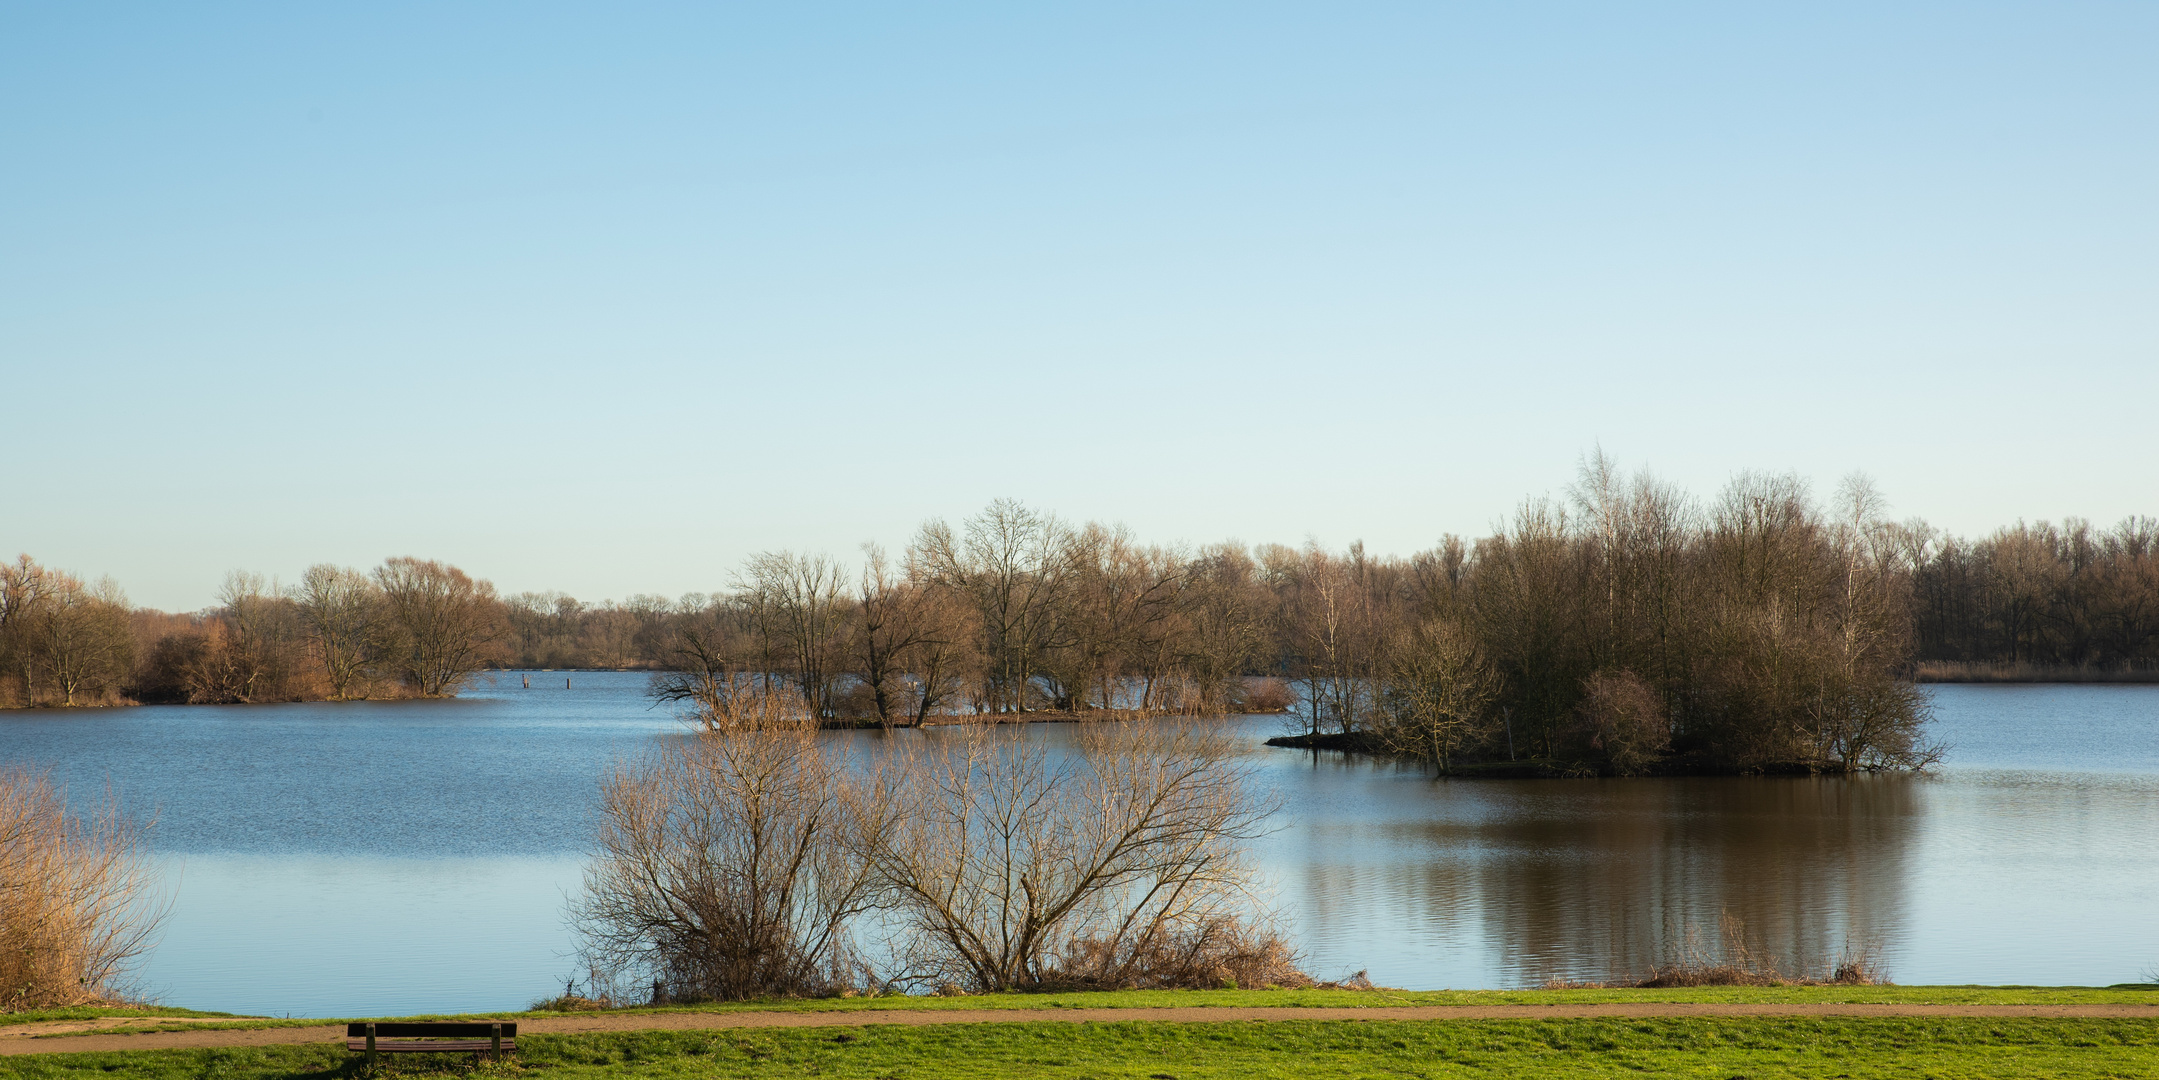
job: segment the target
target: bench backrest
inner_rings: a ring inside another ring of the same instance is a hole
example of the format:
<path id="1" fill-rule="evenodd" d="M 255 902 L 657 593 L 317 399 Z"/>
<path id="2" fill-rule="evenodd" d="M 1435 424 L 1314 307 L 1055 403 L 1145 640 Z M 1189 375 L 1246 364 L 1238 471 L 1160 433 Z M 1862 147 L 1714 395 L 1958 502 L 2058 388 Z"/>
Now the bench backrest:
<path id="1" fill-rule="evenodd" d="M 348 1024 L 348 1038 L 363 1038 L 369 1035 L 368 1027 L 372 1026 L 374 1036 L 383 1038 L 410 1037 L 458 1038 L 489 1038 L 495 1036 L 499 1027 L 500 1037 L 511 1038 L 517 1034 L 516 1022 L 376 1022 L 371 1025 L 364 1022 Z"/>

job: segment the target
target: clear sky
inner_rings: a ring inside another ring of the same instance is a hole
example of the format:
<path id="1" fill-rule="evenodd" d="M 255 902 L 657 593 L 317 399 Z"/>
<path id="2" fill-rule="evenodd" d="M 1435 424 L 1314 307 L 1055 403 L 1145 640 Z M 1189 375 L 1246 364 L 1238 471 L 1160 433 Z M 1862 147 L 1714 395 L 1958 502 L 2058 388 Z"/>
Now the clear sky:
<path id="1" fill-rule="evenodd" d="M 0 4 L 0 548 L 122 584 L 143 605 L 199 608 L 233 567 L 291 577 L 318 560 L 367 567 L 394 553 L 447 558 L 511 591 L 559 587 L 586 599 L 716 588 L 750 551 L 902 543 L 926 516 L 961 517 L 998 496 L 1129 525 L 1145 540 L 1349 543 L 1406 554 L 1448 531 L 1480 535 L 1527 495 L 1561 491 L 1593 446 L 1708 495 L 1737 469 L 1796 470 L 1822 489 L 1866 469 L 1904 515 L 1972 534 L 2021 518 L 2159 513 L 2159 4 L 1807 3 L 1777 4 L 587 4 Z"/>

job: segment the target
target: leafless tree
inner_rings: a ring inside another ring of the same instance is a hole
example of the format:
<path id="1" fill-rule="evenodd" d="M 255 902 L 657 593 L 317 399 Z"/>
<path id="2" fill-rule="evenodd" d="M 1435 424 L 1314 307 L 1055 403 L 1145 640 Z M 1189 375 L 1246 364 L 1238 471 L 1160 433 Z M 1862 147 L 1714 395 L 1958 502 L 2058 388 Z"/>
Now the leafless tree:
<path id="1" fill-rule="evenodd" d="M 1172 938 L 1251 910 L 1252 873 L 1241 844 L 1260 834 L 1272 805 L 1249 790 L 1251 779 L 1218 732 L 1180 724 L 1103 725 L 1084 729 L 1081 754 L 1053 757 L 1043 744 L 990 723 L 947 728 L 893 772 L 895 792 L 877 804 L 887 810 L 860 856 L 876 867 L 885 902 L 903 922 L 909 970 L 979 991 L 1037 987 L 1071 980 L 1113 984 Z M 1087 957 L 1092 970 L 1072 973 L 1060 965 L 1074 957 Z"/>
<path id="2" fill-rule="evenodd" d="M 293 592 L 301 613 L 310 649 L 322 672 L 333 701 L 366 696 L 372 659 L 379 650 L 381 638 L 382 600 L 377 587 L 361 572 L 328 564 L 310 566 Z"/>
<path id="3" fill-rule="evenodd" d="M 637 763 L 619 767 L 603 789 L 599 846 L 573 910 L 589 963 L 621 981 L 650 979 L 659 999 L 724 1000 L 818 994 L 863 981 L 849 928 L 871 895 L 870 863 L 854 854 L 862 846 L 855 779 L 844 744 L 819 738 L 817 720 L 790 688 L 722 695 L 698 706 L 695 732 Z"/>
<path id="4" fill-rule="evenodd" d="M 1379 736 L 1396 752 L 1420 757 L 1442 772 L 1448 771 L 1462 748 L 1478 735 L 1500 687 L 1498 678 L 1483 657 L 1473 637 L 1457 624 L 1436 618 L 1398 633 L 1389 648 L 1381 686 Z"/>
<path id="5" fill-rule="evenodd" d="M 1063 644 L 1067 593 L 1073 582 L 1072 533 L 1061 521 L 1011 500 L 999 500 L 965 523 L 957 535 L 942 522 L 927 523 L 917 536 L 914 558 L 938 584 L 957 591 L 973 602 L 980 619 L 989 703 L 993 711 L 1027 711 L 1036 693 L 1035 680 L 1044 653 Z"/>
<path id="6" fill-rule="evenodd" d="M 892 566 L 881 546 L 864 544 L 865 562 L 857 588 L 854 651 L 855 673 L 869 694 L 875 718 L 887 728 L 908 718 L 908 685 L 920 686 L 922 676 L 909 674 L 909 664 L 927 659 L 933 665 L 943 658 L 933 650 L 941 638 L 950 637 L 946 621 L 936 618 L 939 609 L 931 587 L 913 579 L 901 569 Z"/>
<path id="7" fill-rule="evenodd" d="M 247 702 L 278 700 L 307 695 L 296 684 L 304 661 L 300 610 L 296 601 L 281 594 L 263 575 L 244 571 L 229 572 L 218 594 L 220 606 L 215 618 L 222 623 L 221 646 L 226 671 L 225 696 L 214 699 Z"/>
<path id="8" fill-rule="evenodd" d="M 387 628 L 395 633 L 388 653 L 399 675 L 422 697 L 453 695 L 469 677 L 495 656 L 506 633 L 506 618 L 491 583 L 471 578 L 460 569 L 431 560 L 402 557 L 388 559 L 372 576 L 383 597 Z"/>
<path id="9" fill-rule="evenodd" d="M 109 578 L 91 587 L 65 572 L 47 571 L 42 582 L 43 596 L 27 613 L 28 642 L 34 669 L 58 691 L 61 706 L 79 705 L 79 698 L 98 700 L 117 692 L 132 668 L 134 649 L 126 597 Z"/>
<path id="10" fill-rule="evenodd" d="M 1652 687 L 1631 671 L 1600 671 L 1585 680 L 1582 696 L 1575 709 L 1582 728 L 1581 739 L 1592 751 L 1602 754 L 1610 772 L 1621 776 L 1640 773 L 1661 759 L 1670 748 L 1671 731 L 1662 700 Z"/>
<path id="11" fill-rule="evenodd" d="M 821 555 L 802 555 L 785 551 L 760 554 L 750 560 L 742 576 L 742 587 L 759 641 L 769 643 L 768 673 L 774 666 L 791 673 L 800 691 L 819 717 L 833 716 L 838 681 L 843 674 L 849 610 L 842 571 L 836 563 Z"/>
<path id="12" fill-rule="evenodd" d="M 637 615 L 607 602 L 585 612 L 576 641 L 588 666 L 619 669 L 628 666 L 635 654 L 640 621 Z"/>
<path id="13" fill-rule="evenodd" d="M 10 679 L 19 685 L 18 695 L 21 704 L 30 704 L 34 697 L 35 651 L 31 629 L 34 613 L 41 610 L 52 585 L 49 572 L 24 553 L 12 563 L 0 563 L 0 679 Z M 9 688 L 0 681 L 0 694 Z"/>

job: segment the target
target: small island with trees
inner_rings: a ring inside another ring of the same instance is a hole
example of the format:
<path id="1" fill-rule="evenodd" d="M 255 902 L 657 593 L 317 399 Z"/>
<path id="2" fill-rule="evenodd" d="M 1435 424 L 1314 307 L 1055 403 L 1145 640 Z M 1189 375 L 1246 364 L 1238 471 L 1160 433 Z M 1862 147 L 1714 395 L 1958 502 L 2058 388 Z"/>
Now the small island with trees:
<path id="1" fill-rule="evenodd" d="M 2105 531 L 2080 521 L 2016 525 L 1974 542 L 1886 516 L 1884 500 L 1862 476 L 1847 480 L 1824 506 L 1796 476 L 1743 473 L 1705 502 L 1645 474 L 1627 476 L 1601 452 L 1587 460 L 1562 499 L 1530 499 L 1485 539 L 1450 537 L 1407 557 L 1274 544 L 1145 545 L 1121 527 L 1071 523 L 1006 500 L 956 525 L 930 520 L 897 555 L 866 544 L 858 567 L 821 554 L 770 552 L 747 559 L 720 592 L 589 605 L 557 592 L 499 596 L 492 584 L 437 561 L 393 557 L 370 572 L 319 564 L 286 588 L 248 571 L 229 574 L 214 608 L 181 615 L 131 607 L 115 583 L 89 583 L 23 556 L 0 571 L 0 705 L 42 707 L 142 703 L 238 703 L 448 696 L 491 667 L 651 669 L 659 696 L 688 701 L 724 673 L 789 687 L 825 726 L 919 727 L 962 715 L 1008 720 L 1284 712 L 1286 732 L 1275 744 L 1403 756 L 1450 775 L 1606 775 L 1920 769 L 1937 759 L 1920 682 L 1968 679 L 2159 680 L 2159 521 L 2134 516 Z"/>

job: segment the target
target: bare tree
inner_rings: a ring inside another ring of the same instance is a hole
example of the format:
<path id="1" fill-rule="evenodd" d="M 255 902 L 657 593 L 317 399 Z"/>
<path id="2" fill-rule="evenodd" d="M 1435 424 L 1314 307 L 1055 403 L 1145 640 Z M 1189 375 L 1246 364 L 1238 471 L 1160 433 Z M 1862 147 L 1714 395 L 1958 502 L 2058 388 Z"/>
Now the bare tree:
<path id="1" fill-rule="evenodd" d="M 907 714 L 903 682 L 910 677 L 905 667 L 919 648 L 931 642 L 939 627 L 930 617 L 932 601 L 926 588 L 892 567 L 882 547 L 872 543 L 864 545 L 865 562 L 857 588 L 854 651 L 856 674 L 870 695 L 875 718 L 888 729 Z"/>
<path id="2" fill-rule="evenodd" d="M 849 931 L 871 893 L 870 864 L 852 854 L 860 845 L 855 785 L 844 744 L 818 738 L 818 721 L 791 691 L 722 695 L 697 707 L 695 734 L 667 745 L 640 763 L 619 767 L 602 791 L 600 843 L 573 911 L 590 964 L 620 981 L 650 979 L 659 1000 L 739 999 L 818 994 L 861 982 L 861 967 Z"/>
<path id="3" fill-rule="evenodd" d="M 915 557 L 936 582 L 969 597 L 979 614 L 990 708 L 994 711 L 1027 711 L 1037 693 L 1034 682 L 1043 653 L 1061 645 L 1066 594 L 1073 580 L 1071 531 L 1053 516 L 1038 513 L 1015 501 L 1002 499 L 967 521 L 958 535 L 942 522 L 926 523 L 915 542 Z"/>
<path id="4" fill-rule="evenodd" d="M 50 572 L 23 553 L 12 563 L 0 563 L 0 677 L 12 677 L 18 684 L 22 704 L 32 703 L 35 694 L 34 665 L 36 652 L 31 628 L 36 613 L 41 611 L 49 595 L 52 584 Z"/>
<path id="5" fill-rule="evenodd" d="M 388 653 L 399 674 L 420 696 L 450 696 L 494 656 L 506 632 L 505 617 L 491 582 L 472 579 L 460 569 L 431 560 L 400 557 L 388 559 L 372 576 L 383 597 L 388 626 L 395 634 Z"/>
<path id="6" fill-rule="evenodd" d="M 1217 732 L 1184 725 L 1106 725 L 1084 729 L 1081 754 L 1053 758 L 1043 743 L 989 723 L 953 727 L 901 764 L 883 816 L 861 856 L 876 866 L 887 903 L 905 924 L 910 970 L 982 992 L 1051 985 L 1076 977 L 1117 984 L 1120 973 L 1180 935 L 1251 910 L 1251 871 L 1241 843 L 1260 834 L 1273 805 L 1248 791 L 1250 776 Z M 1061 965 L 1073 957 L 1086 957 L 1092 970 L 1074 974 Z"/>
<path id="7" fill-rule="evenodd" d="M 822 555 L 803 555 L 782 551 L 753 556 L 744 572 L 742 590 L 748 602 L 759 640 L 769 643 L 770 658 L 791 673 L 800 692 L 820 717 L 833 716 L 837 682 L 844 668 L 842 657 L 847 641 L 848 604 L 844 595 L 844 577 L 838 565 Z"/>
<path id="8" fill-rule="evenodd" d="M 302 616 L 309 647 L 324 676 L 332 700 L 366 696 L 371 659 L 378 650 L 381 636 L 382 598 L 373 583 L 361 572 L 328 564 L 310 566 L 293 592 Z"/>
<path id="9" fill-rule="evenodd" d="M 229 572 L 217 596 L 221 605 L 216 617 L 224 625 L 221 643 L 227 677 L 226 689 L 229 700 L 244 702 L 277 700 L 300 695 L 293 685 L 302 663 L 298 603 L 286 597 L 264 575 L 243 571 Z"/>
<path id="10" fill-rule="evenodd" d="M 1609 772 L 1622 776 L 1640 773 L 1659 760 L 1670 748 L 1671 728 L 1657 692 L 1632 671 L 1600 671 L 1585 680 L 1582 697 L 1576 707 L 1583 741 L 1591 751 L 1602 754 Z"/>
<path id="11" fill-rule="evenodd" d="M 133 666 L 134 646 L 125 596 L 109 578 L 91 587 L 69 574 L 47 571 L 44 578 L 44 597 L 30 610 L 27 629 L 34 667 L 55 687 L 62 706 L 78 705 L 78 698 L 98 699 L 117 692 Z"/>
<path id="12" fill-rule="evenodd" d="M 913 726 L 920 727 L 935 713 L 951 711 L 948 707 L 985 681 L 986 660 L 977 647 L 981 639 L 979 610 L 965 597 L 928 574 L 910 557 L 908 579 L 917 592 L 921 630 L 915 643 L 903 655 L 900 662 L 907 669 Z"/>
<path id="13" fill-rule="evenodd" d="M 640 618 L 634 613 L 606 602 L 585 612 L 576 640 L 586 662 L 592 666 L 617 669 L 626 667 L 634 657 L 640 625 Z"/>
<path id="14" fill-rule="evenodd" d="M 716 602 L 701 603 L 686 597 L 677 618 L 670 644 L 663 654 L 663 669 L 653 675 L 649 693 L 655 700 L 709 711 L 724 710 L 730 697 L 746 688 L 754 679 L 741 670 L 742 632 L 735 615 L 726 605 Z"/>
<path id="15" fill-rule="evenodd" d="M 1399 633 L 1388 652 L 1380 704 L 1380 738 L 1396 752 L 1418 756 L 1443 773 L 1450 770 L 1458 753 L 1470 740 L 1481 734 L 1487 711 L 1499 693 L 1499 681 L 1483 657 L 1474 639 L 1459 626 L 1436 618 Z"/>
<path id="16" fill-rule="evenodd" d="M 1177 653 L 1194 690 L 1191 701 L 1183 703 L 1192 712 L 1219 713 L 1242 707 L 1244 695 L 1243 675 L 1260 651 L 1265 617 L 1251 559 L 1239 544 L 1210 545 L 1185 567 L 1176 601 L 1183 642 Z"/>

